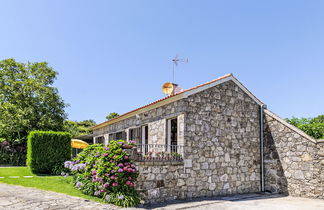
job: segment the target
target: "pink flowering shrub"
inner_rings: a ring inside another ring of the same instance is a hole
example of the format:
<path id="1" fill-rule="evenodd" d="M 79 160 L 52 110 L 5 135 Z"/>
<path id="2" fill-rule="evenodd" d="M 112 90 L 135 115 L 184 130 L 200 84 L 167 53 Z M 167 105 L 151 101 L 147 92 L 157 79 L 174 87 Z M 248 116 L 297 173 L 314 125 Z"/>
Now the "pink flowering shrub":
<path id="1" fill-rule="evenodd" d="M 133 161 L 129 157 L 128 153 L 123 150 L 122 146 L 126 142 L 122 140 L 112 141 L 107 147 L 101 144 L 90 145 L 85 149 L 72 161 L 66 162 L 65 165 L 70 171 L 74 178 L 74 186 L 87 195 L 91 195 L 102 198 L 107 202 L 126 207 L 129 206 L 136 206 L 140 201 L 139 197 L 135 189 L 135 184 L 138 174 Z"/>

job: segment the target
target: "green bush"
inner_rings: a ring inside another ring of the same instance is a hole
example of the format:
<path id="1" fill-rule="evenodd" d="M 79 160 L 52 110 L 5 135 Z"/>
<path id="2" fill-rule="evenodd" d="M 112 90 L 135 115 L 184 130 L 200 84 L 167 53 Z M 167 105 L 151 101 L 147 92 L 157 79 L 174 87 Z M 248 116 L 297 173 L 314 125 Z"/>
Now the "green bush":
<path id="1" fill-rule="evenodd" d="M 286 121 L 291 124 L 300 129 L 310 136 L 311 136 L 316 139 L 324 139 L 324 115 L 320 115 L 314 118 L 299 118 L 293 117 L 290 119 L 286 118 Z"/>
<path id="2" fill-rule="evenodd" d="M 15 142 L 3 141 L 0 138 L 0 165 L 22 166 L 26 165 L 26 145 L 24 144 L 20 144 Z"/>
<path id="3" fill-rule="evenodd" d="M 75 187 L 82 191 L 85 194 L 95 196 L 101 198 L 106 202 L 125 207 L 135 206 L 140 203 L 139 195 L 135 189 L 135 185 L 138 175 L 134 162 L 129 156 L 129 155 L 123 148 L 123 144 L 127 143 L 121 139 L 117 141 L 111 141 L 107 147 L 101 144 L 97 144 L 91 145 L 86 148 L 72 161 L 65 161 L 65 167 L 69 169 L 71 174 L 73 175 Z"/>
<path id="4" fill-rule="evenodd" d="M 324 139 L 324 123 L 310 123 L 312 124 L 307 124 L 299 125 L 298 127 L 310 136 L 314 137 L 316 139 Z"/>
<path id="5" fill-rule="evenodd" d="M 28 135 L 27 152 L 27 164 L 30 169 L 35 173 L 54 174 L 58 174 L 63 166 L 64 161 L 71 159 L 71 138 L 70 134 L 65 132 L 43 131 L 33 131 Z"/>
<path id="6" fill-rule="evenodd" d="M 15 142 L 11 142 L 3 140 L 0 137 L 0 165 L 19 166 L 25 166 L 26 164 L 26 145 L 24 144 L 20 144 Z"/>

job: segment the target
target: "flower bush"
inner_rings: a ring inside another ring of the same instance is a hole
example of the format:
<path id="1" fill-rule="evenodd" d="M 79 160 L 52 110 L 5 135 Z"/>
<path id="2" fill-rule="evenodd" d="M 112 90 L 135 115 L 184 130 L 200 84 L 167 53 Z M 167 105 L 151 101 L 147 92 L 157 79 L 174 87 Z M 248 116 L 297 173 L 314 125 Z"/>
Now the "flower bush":
<path id="1" fill-rule="evenodd" d="M 122 207 L 136 206 L 140 201 L 139 197 L 135 189 L 135 183 L 138 176 L 138 173 L 133 162 L 129 157 L 129 154 L 122 149 L 126 142 L 122 140 L 112 141 L 107 147 L 101 144 L 90 145 L 80 153 L 78 155 L 73 161 L 66 161 L 64 165 L 70 172 L 63 172 L 62 175 L 66 176 L 70 173 L 73 177 L 75 187 L 82 191 L 84 194 L 91 195 L 102 198 L 105 201 Z"/>
<path id="2" fill-rule="evenodd" d="M 3 140 L 5 139 L 0 139 L 0 165 L 6 165 L 21 166 L 26 165 L 26 145 L 21 143 L 11 142 Z"/>

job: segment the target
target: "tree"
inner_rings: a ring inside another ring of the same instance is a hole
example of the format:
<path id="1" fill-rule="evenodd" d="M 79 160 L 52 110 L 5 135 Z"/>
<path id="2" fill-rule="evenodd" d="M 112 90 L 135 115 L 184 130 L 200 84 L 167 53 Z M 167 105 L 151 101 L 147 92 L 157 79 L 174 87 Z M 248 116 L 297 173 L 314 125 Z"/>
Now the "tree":
<path id="1" fill-rule="evenodd" d="M 110 113 L 108 116 L 106 116 L 107 121 L 108 120 L 110 120 L 119 116 L 119 114 L 115 112 Z"/>
<path id="2" fill-rule="evenodd" d="M 324 115 L 320 115 L 316 117 L 311 120 L 311 123 L 324 123 Z"/>
<path id="3" fill-rule="evenodd" d="M 285 120 L 289 123 L 295 126 L 296 127 L 300 126 L 298 125 L 309 124 L 311 120 L 310 118 L 302 118 L 292 117 L 291 119 L 287 118 Z"/>
<path id="4" fill-rule="evenodd" d="M 63 122 L 67 116 L 64 110 L 67 105 L 64 102 L 60 96 L 57 89 L 52 86 L 58 74 L 58 73 L 48 66 L 47 62 L 23 63 L 16 62 L 14 59 L 6 59 L 1 61 L 0 62 L 0 137 L 8 140 L 9 141 L 22 141 L 26 140 L 28 133 L 34 130 L 48 130 L 59 131 L 63 129 Z"/>
<path id="5" fill-rule="evenodd" d="M 92 133 L 92 129 L 91 128 L 97 123 L 93 120 L 84 120 L 79 122 L 75 121 L 68 120 L 64 121 L 64 131 L 71 133 L 72 137 L 76 137 L 82 135 L 90 134 Z"/>
<path id="6" fill-rule="evenodd" d="M 290 119 L 287 118 L 286 121 L 291 124 L 300 129 L 309 135 L 316 139 L 324 139 L 324 115 L 320 115 L 314 118 L 299 118 L 293 117 Z"/>

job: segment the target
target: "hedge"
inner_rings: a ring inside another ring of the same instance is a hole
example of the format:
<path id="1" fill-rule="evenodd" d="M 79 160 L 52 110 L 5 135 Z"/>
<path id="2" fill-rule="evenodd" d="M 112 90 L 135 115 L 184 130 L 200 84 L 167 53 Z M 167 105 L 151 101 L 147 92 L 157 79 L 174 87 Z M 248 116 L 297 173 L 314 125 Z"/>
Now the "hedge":
<path id="1" fill-rule="evenodd" d="M 60 173 L 60 169 L 63 167 L 64 161 L 71 159 L 71 137 L 69 133 L 65 132 L 43 131 L 33 131 L 28 135 L 27 150 L 27 164 L 33 173 L 56 174 Z"/>

